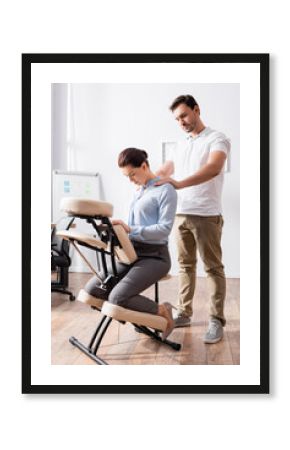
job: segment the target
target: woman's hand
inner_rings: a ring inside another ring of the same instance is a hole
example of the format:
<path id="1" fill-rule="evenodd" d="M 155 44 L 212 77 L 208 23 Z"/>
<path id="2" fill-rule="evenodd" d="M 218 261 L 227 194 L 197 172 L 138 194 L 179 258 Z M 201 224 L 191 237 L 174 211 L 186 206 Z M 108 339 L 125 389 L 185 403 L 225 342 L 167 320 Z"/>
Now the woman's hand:
<path id="1" fill-rule="evenodd" d="M 124 229 L 126 232 L 127 233 L 129 234 L 131 230 L 129 226 L 124 222 L 122 220 L 116 219 L 114 219 L 111 221 L 112 225 L 121 225 Z"/>

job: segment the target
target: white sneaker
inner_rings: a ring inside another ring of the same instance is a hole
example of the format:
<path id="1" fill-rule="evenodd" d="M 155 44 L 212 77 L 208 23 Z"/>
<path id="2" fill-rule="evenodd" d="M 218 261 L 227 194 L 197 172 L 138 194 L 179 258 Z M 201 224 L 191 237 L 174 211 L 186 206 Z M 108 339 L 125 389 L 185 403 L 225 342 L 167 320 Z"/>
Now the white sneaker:
<path id="1" fill-rule="evenodd" d="M 220 341 L 222 339 L 223 335 L 223 328 L 222 324 L 220 320 L 216 318 L 212 318 L 209 323 L 208 329 L 204 337 L 203 342 L 206 343 L 216 343 Z"/>

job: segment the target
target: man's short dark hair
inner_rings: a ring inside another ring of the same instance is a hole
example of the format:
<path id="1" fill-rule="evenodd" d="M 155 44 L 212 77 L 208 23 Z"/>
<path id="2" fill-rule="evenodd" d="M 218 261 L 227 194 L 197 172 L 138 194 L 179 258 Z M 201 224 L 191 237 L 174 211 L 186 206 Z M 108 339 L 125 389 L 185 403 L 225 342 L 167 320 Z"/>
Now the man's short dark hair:
<path id="1" fill-rule="evenodd" d="M 181 104 L 185 104 L 192 109 L 198 104 L 192 95 L 180 95 L 173 101 L 169 108 L 172 112 Z"/>

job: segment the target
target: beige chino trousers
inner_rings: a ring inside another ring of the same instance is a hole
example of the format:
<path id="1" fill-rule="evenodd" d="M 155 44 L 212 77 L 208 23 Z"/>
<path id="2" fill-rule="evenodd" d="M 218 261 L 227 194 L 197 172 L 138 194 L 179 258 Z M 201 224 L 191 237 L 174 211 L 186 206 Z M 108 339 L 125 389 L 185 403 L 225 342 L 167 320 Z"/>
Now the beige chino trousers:
<path id="1" fill-rule="evenodd" d="M 221 238 L 222 234 L 223 220 L 222 216 L 177 215 L 175 219 L 175 233 L 178 253 L 179 271 L 179 302 L 178 306 L 179 312 L 187 316 L 192 316 L 193 310 L 192 306 L 195 289 L 196 277 L 197 250 L 202 260 L 208 279 L 210 298 L 210 317 L 217 318 L 225 325 L 226 321 L 224 315 L 224 304 L 226 292 L 226 283 L 224 269 L 222 262 Z"/>

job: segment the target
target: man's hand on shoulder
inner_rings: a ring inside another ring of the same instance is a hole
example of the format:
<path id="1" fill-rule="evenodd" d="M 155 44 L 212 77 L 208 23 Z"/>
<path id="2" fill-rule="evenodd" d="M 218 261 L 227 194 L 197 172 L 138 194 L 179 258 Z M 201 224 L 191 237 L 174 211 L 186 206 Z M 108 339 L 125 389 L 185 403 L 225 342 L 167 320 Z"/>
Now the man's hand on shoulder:
<path id="1" fill-rule="evenodd" d="M 160 186 L 166 183 L 170 183 L 175 189 L 179 189 L 181 188 L 180 183 L 179 181 L 172 179 L 174 178 L 169 177 L 166 177 L 162 178 L 153 184 L 156 186 Z"/>

